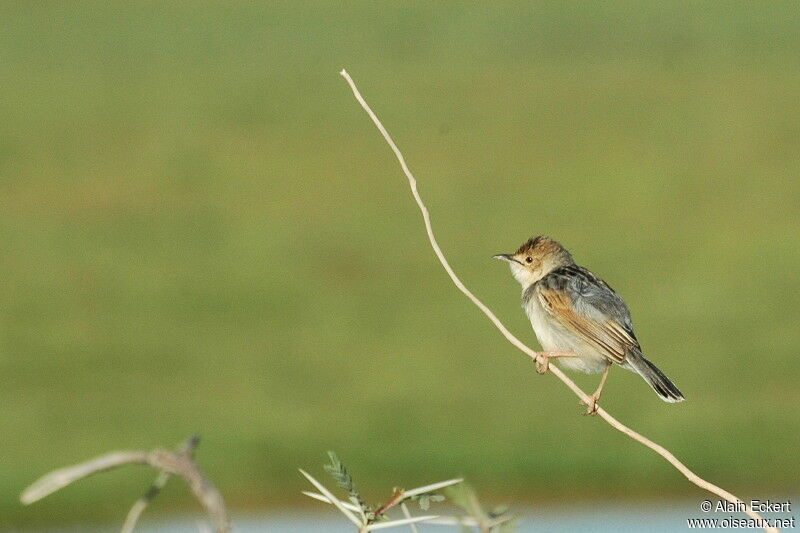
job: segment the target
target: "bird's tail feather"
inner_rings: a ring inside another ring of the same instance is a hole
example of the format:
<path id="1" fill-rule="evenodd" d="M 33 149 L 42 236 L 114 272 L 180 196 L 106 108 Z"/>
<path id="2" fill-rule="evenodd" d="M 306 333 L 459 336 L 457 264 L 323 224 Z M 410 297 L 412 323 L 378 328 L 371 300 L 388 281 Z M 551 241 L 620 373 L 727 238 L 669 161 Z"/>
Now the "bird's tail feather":
<path id="1" fill-rule="evenodd" d="M 647 359 L 638 350 L 627 353 L 626 362 L 639 374 L 643 377 L 659 396 L 663 401 L 673 403 L 686 400 L 683 395 L 671 380 L 652 363 Z"/>

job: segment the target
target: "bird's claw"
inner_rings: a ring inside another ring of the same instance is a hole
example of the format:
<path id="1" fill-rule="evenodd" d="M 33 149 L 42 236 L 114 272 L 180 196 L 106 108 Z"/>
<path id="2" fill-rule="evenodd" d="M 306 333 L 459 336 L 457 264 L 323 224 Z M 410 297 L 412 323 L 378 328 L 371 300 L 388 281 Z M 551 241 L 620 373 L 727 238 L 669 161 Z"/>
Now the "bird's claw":
<path id="1" fill-rule="evenodd" d="M 579 401 L 581 405 L 586 405 L 587 409 L 584 414 L 586 416 L 592 416 L 596 415 L 599 406 L 598 404 L 599 400 L 599 396 L 594 395 L 590 397 L 588 402 L 583 400 Z"/>
<path id="2" fill-rule="evenodd" d="M 549 370 L 549 357 L 542 354 L 539 354 L 535 360 L 536 370 L 538 374 L 546 374 Z"/>

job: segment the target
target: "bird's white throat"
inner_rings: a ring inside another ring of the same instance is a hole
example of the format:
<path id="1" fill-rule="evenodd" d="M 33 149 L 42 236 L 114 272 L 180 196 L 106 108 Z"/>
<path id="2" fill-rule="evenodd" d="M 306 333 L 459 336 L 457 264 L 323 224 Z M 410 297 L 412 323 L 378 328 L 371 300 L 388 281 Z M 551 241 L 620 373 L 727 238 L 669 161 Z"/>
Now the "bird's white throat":
<path id="1" fill-rule="evenodd" d="M 541 274 L 538 270 L 532 272 L 531 270 L 516 262 L 510 260 L 509 264 L 513 277 L 521 284 L 523 291 L 541 279 Z"/>

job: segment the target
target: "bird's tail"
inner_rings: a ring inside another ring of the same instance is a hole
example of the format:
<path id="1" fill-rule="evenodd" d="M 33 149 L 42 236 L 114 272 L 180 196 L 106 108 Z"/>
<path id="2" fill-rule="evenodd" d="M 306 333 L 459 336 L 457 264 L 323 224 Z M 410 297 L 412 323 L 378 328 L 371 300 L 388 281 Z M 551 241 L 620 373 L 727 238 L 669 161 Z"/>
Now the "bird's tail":
<path id="1" fill-rule="evenodd" d="M 663 401 L 673 403 L 685 400 L 684 396 L 670 379 L 665 375 L 638 350 L 634 350 L 626 354 L 626 361 L 634 371 L 643 377 L 648 384 L 652 387 Z"/>

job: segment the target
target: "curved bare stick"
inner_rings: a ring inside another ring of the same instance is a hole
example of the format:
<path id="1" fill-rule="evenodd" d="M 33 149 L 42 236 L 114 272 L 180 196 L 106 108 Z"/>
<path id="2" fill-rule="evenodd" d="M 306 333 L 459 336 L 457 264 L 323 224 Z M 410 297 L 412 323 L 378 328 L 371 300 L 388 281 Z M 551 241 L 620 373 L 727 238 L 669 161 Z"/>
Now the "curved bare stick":
<path id="1" fill-rule="evenodd" d="M 179 475 L 184 479 L 213 522 L 218 533 L 229 533 L 231 529 L 224 502 L 220 494 L 192 458 L 192 453 L 198 442 L 197 437 L 191 437 L 179 452 L 157 449 L 150 452 L 138 451 L 127 451 L 110 453 L 76 465 L 56 470 L 44 476 L 25 489 L 19 498 L 23 504 L 31 504 L 76 481 L 96 473 L 128 464 L 147 464 L 161 473 L 154 486 L 163 485 L 162 478 L 167 475 Z M 146 504 L 139 500 L 126 521 L 126 527 L 132 527 Z"/>
<path id="2" fill-rule="evenodd" d="M 172 475 L 161 470 L 153 483 L 148 489 L 134 504 L 131 508 L 119 533 L 133 533 L 140 517 L 149 504 L 167 483 Z"/>
<path id="3" fill-rule="evenodd" d="M 99 472 L 111 469 L 127 464 L 147 464 L 147 453 L 140 451 L 122 451 L 104 455 L 80 464 L 59 469 L 49 473 L 39 479 L 24 490 L 20 497 L 20 501 L 24 504 L 29 505 L 83 478 Z"/>
<path id="4" fill-rule="evenodd" d="M 416 181 L 399 149 L 383 125 L 364 99 L 346 70 L 342 70 L 340 74 L 349 85 L 356 99 L 369 116 L 395 155 L 409 183 L 413 195 L 423 217 L 429 241 L 437 257 L 456 287 L 470 299 L 489 319 L 509 342 L 535 361 L 544 362 L 538 353 L 527 346 L 509 331 L 486 305 L 477 298 L 461 281 L 452 269 L 437 242 L 433 232 L 429 212 L 419 194 Z M 692 483 L 735 504 L 744 504 L 745 514 L 763 523 L 767 522 L 747 504 L 729 492 L 701 478 L 689 469 L 670 452 L 637 432 L 622 424 L 601 407 L 597 407 L 597 413 L 614 428 L 651 449 L 663 457 L 684 475 Z M 558 368 L 551 364 L 550 371 L 563 382 L 582 400 L 588 403 L 591 398 L 584 392 Z M 773 533 L 780 532 L 777 528 L 765 526 L 763 530 Z"/>
<path id="5" fill-rule="evenodd" d="M 130 510 L 121 529 L 121 533 L 132 533 L 134 530 L 139 519 L 151 501 L 156 497 L 166 484 L 173 474 L 160 470 L 153 484 L 148 489 L 134 504 Z M 198 436 L 193 436 L 188 439 L 177 453 L 192 458 L 199 441 Z"/>
<path id="6" fill-rule="evenodd" d="M 183 477 L 196 498 L 202 504 L 212 521 L 218 533 L 229 533 L 231 528 L 224 502 L 220 493 L 190 456 L 161 450 L 154 450 L 150 455 L 149 464 L 155 468 Z"/>

